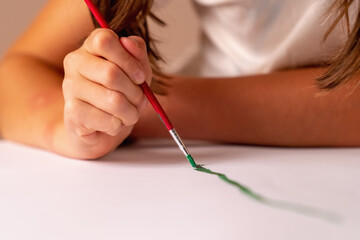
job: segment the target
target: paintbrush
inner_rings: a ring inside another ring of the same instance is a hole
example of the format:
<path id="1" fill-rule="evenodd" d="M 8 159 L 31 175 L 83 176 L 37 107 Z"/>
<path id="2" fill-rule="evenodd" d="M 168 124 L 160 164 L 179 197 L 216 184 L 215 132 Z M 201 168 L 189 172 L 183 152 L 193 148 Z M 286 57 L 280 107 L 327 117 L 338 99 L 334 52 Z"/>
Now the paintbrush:
<path id="1" fill-rule="evenodd" d="M 140 84 L 140 86 L 149 101 L 168 130 L 170 134 L 180 149 L 186 157 L 192 166 L 193 167 L 197 167 L 197 165 L 184 144 L 165 112 L 147 83 L 148 82 L 143 82 L 145 83 Z M 93 3 L 91 0 L 84 0 L 92 13 L 102 28 L 106 28 L 110 29 L 109 25 L 107 24 L 105 20 L 102 16 L 97 8 Z"/>

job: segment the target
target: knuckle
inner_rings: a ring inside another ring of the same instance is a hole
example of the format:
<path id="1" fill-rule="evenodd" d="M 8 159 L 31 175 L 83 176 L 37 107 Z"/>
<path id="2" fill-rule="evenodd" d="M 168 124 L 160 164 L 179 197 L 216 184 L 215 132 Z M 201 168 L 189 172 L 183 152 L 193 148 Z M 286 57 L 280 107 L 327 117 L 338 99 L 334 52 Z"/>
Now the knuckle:
<path id="1" fill-rule="evenodd" d="M 104 76 L 105 75 L 103 79 L 104 83 L 104 85 L 110 88 L 114 88 L 114 86 L 116 82 L 119 78 L 120 76 L 120 72 L 121 70 L 114 64 L 107 64 L 103 72 Z"/>
<path id="2" fill-rule="evenodd" d="M 103 30 L 94 31 L 93 33 L 92 40 L 92 44 L 95 49 L 103 49 L 109 46 L 114 40 L 114 35 L 109 31 L 102 29 Z"/>
<path id="3" fill-rule="evenodd" d="M 102 32 L 104 29 L 100 28 L 95 28 L 91 33 L 89 37 L 89 38 L 93 37 L 98 34 Z"/>
<path id="4" fill-rule="evenodd" d="M 112 90 L 106 90 L 106 98 L 109 105 L 110 103 L 111 108 L 114 109 L 121 109 L 123 104 L 124 104 L 125 97 L 120 93 Z"/>
<path id="5" fill-rule="evenodd" d="M 109 108 L 112 114 L 122 120 L 122 122 L 118 123 L 118 125 L 120 124 L 124 126 L 129 126 L 133 125 L 138 121 L 140 114 L 137 108 L 134 107 L 127 99 L 124 95 L 118 92 L 110 90 L 107 90 L 106 96 L 108 104 L 109 104 Z"/>
<path id="6" fill-rule="evenodd" d="M 69 53 L 64 57 L 63 64 L 65 70 L 70 67 L 75 65 L 76 60 L 77 56 L 76 52 L 71 52 Z"/>

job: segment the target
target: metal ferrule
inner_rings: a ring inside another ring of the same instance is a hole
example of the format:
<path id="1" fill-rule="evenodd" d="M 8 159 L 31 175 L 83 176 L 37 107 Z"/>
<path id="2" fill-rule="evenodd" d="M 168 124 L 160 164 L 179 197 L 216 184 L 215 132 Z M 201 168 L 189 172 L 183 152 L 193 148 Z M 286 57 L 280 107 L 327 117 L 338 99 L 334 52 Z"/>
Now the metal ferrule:
<path id="1" fill-rule="evenodd" d="M 189 153 L 186 148 L 180 137 L 177 133 L 174 127 L 173 129 L 169 130 L 170 133 L 173 138 L 179 147 L 182 152 L 183 152 L 186 157 L 187 155 L 188 157 Z"/>

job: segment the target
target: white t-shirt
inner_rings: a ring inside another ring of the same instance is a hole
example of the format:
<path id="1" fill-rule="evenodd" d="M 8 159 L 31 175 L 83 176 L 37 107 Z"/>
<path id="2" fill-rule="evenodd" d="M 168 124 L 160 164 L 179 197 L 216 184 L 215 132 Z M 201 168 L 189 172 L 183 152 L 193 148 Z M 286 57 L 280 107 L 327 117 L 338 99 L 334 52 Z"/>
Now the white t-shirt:
<path id="1" fill-rule="evenodd" d="M 343 45 L 347 38 L 347 32 L 344 24 L 339 24 L 330 35 L 327 41 L 323 42 L 324 35 L 336 16 L 326 14 L 330 6 L 335 0 L 194 0 L 201 21 L 202 33 L 202 40 L 200 56 L 197 66 L 197 74 L 204 76 L 237 76 L 267 73 L 276 70 L 318 64 L 329 61 Z M 355 18 L 355 12 L 350 12 L 351 23 Z"/>

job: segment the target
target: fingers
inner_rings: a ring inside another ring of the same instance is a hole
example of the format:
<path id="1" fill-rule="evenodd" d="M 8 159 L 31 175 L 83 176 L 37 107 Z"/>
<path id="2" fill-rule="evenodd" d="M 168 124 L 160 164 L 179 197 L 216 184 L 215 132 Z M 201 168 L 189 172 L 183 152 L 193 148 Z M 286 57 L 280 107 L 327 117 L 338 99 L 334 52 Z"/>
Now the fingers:
<path id="1" fill-rule="evenodd" d="M 127 98 L 120 92 L 109 89 L 102 86 L 93 82 L 89 81 L 85 79 L 79 79 L 75 85 L 70 82 L 68 82 L 63 85 L 65 98 L 71 101 L 71 99 L 79 99 L 93 106 L 118 118 L 122 121 L 125 126 L 129 126 L 134 125 L 137 121 L 139 117 L 139 110 L 140 104 L 137 106 L 135 106 L 129 102 Z M 71 88 L 71 91 L 66 89 Z"/>
<path id="2" fill-rule="evenodd" d="M 98 109 L 83 101 L 74 99 L 73 101 L 68 101 L 65 105 L 65 115 L 68 116 L 65 120 L 66 124 L 80 137 L 85 137 L 97 131 L 100 131 L 112 136 L 116 136 L 120 132 L 124 126 L 121 121 L 121 120 L 109 114 Z"/>
<path id="3" fill-rule="evenodd" d="M 94 55 L 102 57 L 115 64 L 120 67 L 129 78 L 133 80 L 136 84 L 140 84 L 147 80 L 149 74 L 149 70 L 146 66 L 146 51 L 139 48 L 135 57 L 128 52 L 119 42 L 119 38 L 113 31 L 106 29 L 99 29 L 94 31 L 87 39 L 84 44 L 85 50 Z"/>
<path id="4" fill-rule="evenodd" d="M 124 48 L 134 57 L 138 60 L 142 62 L 145 60 L 143 59 L 147 56 L 143 53 L 146 52 L 146 45 L 143 39 L 137 36 L 130 36 L 128 37 L 124 37 L 120 38 L 120 41 Z"/>
<path id="5" fill-rule="evenodd" d="M 137 106 L 141 104 L 144 99 L 142 90 L 139 86 L 132 82 L 127 76 L 118 66 L 113 63 L 101 58 L 95 56 L 85 51 L 81 54 L 74 54 L 74 56 L 67 56 L 67 58 L 76 58 L 71 60 L 67 60 L 67 64 L 72 66 L 73 74 L 80 74 L 79 77 L 87 79 L 95 83 L 100 84 L 107 88 L 107 89 L 117 91 L 123 93 L 126 97 L 133 105 Z"/>
<path id="6" fill-rule="evenodd" d="M 129 53 L 143 64 L 143 65 L 147 70 L 147 76 L 146 80 L 149 85 L 151 84 L 152 78 L 152 69 L 148 59 L 147 53 L 147 49 L 145 41 L 141 38 L 137 36 L 131 36 L 127 37 L 123 37 L 119 40 L 123 46 Z"/>
<path id="7" fill-rule="evenodd" d="M 147 104 L 147 100 L 142 90 L 139 85 L 145 81 L 151 81 L 152 75 L 151 68 L 146 51 L 146 45 L 142 39 L 138 37 L 131 37 L 120 40 L 116 34 L 112 31 L 107 29 L 99 29 L 94 31 L 87 39 L 81 48 L 67 55 L 64 60 L 64 70 L 65 74 L 63 82 L 63 92 L 65 103 L 64 118 L 68 128 L 79 137 L 95 144 L 104 134 L 119 137 L 130 133 L 131 129 L 138 120 L 141 112 Z"/>

